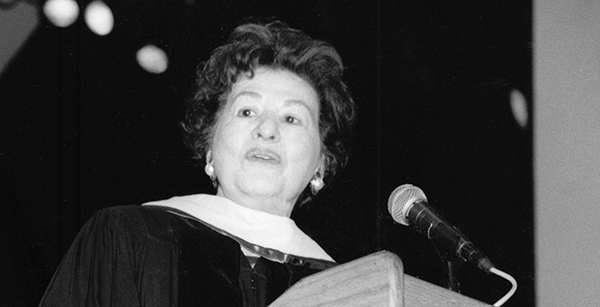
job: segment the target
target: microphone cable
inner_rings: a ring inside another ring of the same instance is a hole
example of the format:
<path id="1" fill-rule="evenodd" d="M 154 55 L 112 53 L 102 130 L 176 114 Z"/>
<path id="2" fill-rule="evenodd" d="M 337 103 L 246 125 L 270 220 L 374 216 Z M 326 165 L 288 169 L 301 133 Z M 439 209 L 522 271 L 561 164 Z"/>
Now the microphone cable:
<path id="1" fill-rule="evenodd" d="M 517 287 L 517 283 L 515 279 L 510 275 L 500 270 L 495 267 L 491 267 L 493 268 L 490 268 L 489 272 L 497 275 L 507 280 L 511 283 L 511 289 L 501 298 L 495 303 L 493 305 L 494 307 L 498 307 L 503 305 L 506 301 L 511 298 L 516 291 Z"/>

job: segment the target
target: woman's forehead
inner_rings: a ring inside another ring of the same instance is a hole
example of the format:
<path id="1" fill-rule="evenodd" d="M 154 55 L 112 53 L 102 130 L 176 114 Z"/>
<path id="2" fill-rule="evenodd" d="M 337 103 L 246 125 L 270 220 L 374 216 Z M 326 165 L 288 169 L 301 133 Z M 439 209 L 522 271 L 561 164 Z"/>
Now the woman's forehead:
<path id="1" fill-rule="evenodd" d="M 319 109 L 318 98 L 317 93 L 311 84 L 298 75 L 288 70 L 280 69 L 258 68 L 251 74 L 244 74 L 240 75 L 232 86 L 228 94 L 228 100 L 232 101 L 240 97 L 246 97 L 258 99 L 268 95 L 277 95 L 285 101 L 290 103 L 301 102 L 312 108 Z"/>

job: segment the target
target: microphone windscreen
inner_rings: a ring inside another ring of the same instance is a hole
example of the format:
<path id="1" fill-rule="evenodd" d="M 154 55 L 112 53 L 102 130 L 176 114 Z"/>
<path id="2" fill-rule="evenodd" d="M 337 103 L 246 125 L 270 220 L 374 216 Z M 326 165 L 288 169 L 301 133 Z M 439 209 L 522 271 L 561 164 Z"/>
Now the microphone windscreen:
<path id="1" fill-rule="evenodd" d="M 423 201 L 427 202 L 427 199 L 423 191 L 419 188 L 410 184 L 405 184 L 396 188 L 390 195 L 388 202 L 388 208 L 389 212 L 394 220 L 398 223 L 408 226 L 410 224 L 407 218 L 409 210 L 416 201 Z"/>

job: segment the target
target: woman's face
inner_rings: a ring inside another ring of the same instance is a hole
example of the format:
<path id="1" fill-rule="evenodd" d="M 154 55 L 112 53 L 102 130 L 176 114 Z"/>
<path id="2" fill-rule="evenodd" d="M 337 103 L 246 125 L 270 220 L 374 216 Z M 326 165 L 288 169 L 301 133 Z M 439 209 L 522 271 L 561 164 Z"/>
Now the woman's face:
<path id="1" fill-rule="evenodd" d="M 319 130 L 319 98 L 313 87 L 297 75 L 289 71 L 257 68 L 252 79 L 244 74 L 233 84 L 225 105 L 219 114 L 210 152 L 219 184 L 217 194 L 230 199 L 241 205 L 279 215 L 289 216 L 298 197 L 323 163 Z"/>

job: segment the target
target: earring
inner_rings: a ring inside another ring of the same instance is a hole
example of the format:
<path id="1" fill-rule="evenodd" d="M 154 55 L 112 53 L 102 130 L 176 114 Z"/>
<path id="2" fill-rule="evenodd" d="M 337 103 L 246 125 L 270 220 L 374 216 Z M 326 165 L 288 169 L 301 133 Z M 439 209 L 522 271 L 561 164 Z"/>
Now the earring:
<path id="1" fill-rule="evenodd" d="M 315 175 L 311 181 L 310 180 L 311 191 L 313 195 L 315 195 L 323 188 L 325 184 L 322 177 L 321 176 L 320 171 L 317 171 Z"/>
<path id="2" fill-rule="evenodd" d="M 210 150 L 207 154 L 206 158 L 205 173 L 208 175 L 212 182 L 214 187 L 217 185 L 215 171 L 213 163 L 213 161 L 211 158 L 211 153 Z"/>
<path id="3" fill-rule="evenodd" d="M 208 162 L 205 166 L 205 173 L 209 176 L 211 180 L 213 180 L 215 179 L 214 172 L 214 167 L 212 162 Z"/>

